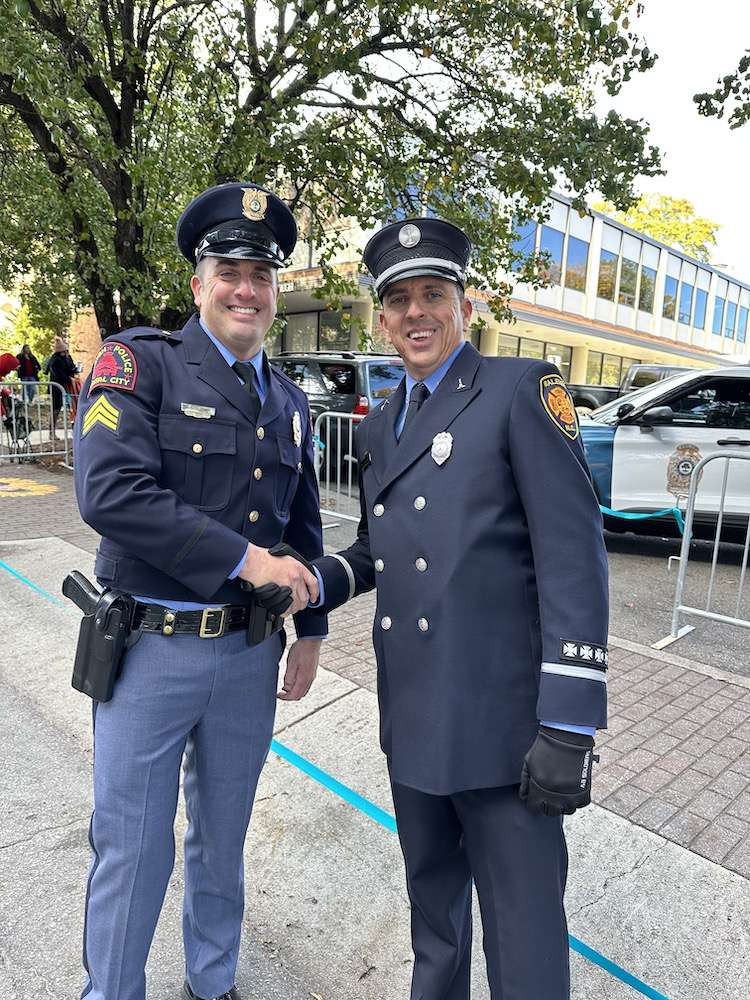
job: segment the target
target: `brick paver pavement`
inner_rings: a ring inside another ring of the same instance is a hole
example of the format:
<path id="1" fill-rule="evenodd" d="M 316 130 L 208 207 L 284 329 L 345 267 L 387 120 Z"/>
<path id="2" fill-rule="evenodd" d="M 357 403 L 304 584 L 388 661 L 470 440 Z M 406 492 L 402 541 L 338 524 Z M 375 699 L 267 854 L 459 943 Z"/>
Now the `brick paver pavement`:
<path id="1" fill-rule="evenodd" d="M 610 637 L 610 714 L 608 730 L 598 735 L 597 746 L 602 758 L 594 779 L 594 800 L 603 807 L 750 879 L 750 680 L 618 638 Z M 93 553 L 97 535 L 80 521 L 74 498 L 71 473 L 63 469 L 0 465 L 0 540 L 58 536 Z M 374 595 L 367 595 L 330 615 L 330 635 L 324 646 L 322 666 L 369 690 L 375 691 L 375 661 L 370 635 L 374 611 Z M 47 495 L 21 494 L 18 486 L 7 488 L 9 479 L 58 487 Z M 354 533 L 351 525 L 326 531 L 327 548 L 340 547 Z"/>

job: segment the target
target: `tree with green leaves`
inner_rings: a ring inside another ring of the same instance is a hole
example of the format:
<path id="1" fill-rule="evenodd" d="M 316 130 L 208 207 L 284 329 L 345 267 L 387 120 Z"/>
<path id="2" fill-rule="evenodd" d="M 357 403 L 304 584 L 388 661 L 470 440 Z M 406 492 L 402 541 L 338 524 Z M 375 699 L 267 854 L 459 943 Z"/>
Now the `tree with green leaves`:
<path id="1" fill-rule="evenodd" d="M 747 49 L 741 58 L 736 70 L 720 78 L 717 82 L 714 90 L 696 94 L 693 98 L 700 114 L 709 117 L 723 118 L 728 110 L 730 111 L 728 121 L 730 129 L 738 128 L 750 121 L 750 49 Z"/>
<path id="2" fill-rule="evenodd" d="M 0 334 L 0 353 L 7 352 L 14 354 L 18 354 L 24 344 L 28 344 L 35 355 L 42 361 L 52 352 L 55 333 L 53 329 L 37 326 L 32 320 L 29 307 L 22 305 L 9 316 L 10 326 Z"/>
<path id="3" fill-rule="evenodd" d="M 477 241 L 475 284 L 497 291 L 496 271 L 511 269 L 514 218 L 538 216 L 553 185 L 574 191 L 581 209 L 585 195 L 596 188 L 621 208 L 632 200 L 634 178 L 658 172 L 659 152 L 648 146 L 646 123 L 594 113 L 594 87 L 603 80 L 613 96 L 633 73 L 648 69 L 655 60 L 628 21 L 639 4 L 630 0 L 419 0 L 0 0 L 0 198 L 7 207 L 0 236 L 0 286 L 31 274 L 27 300 L 46 319 L 68 303 L 93 305 L 99 325 L 108 331 L 144 322 L 173 327 L 189 308 L 187 271 L 174 246 L 174 222 L 189 199 L 207 186 L 231 180 L 249 179 L 283 193 L 315 246 L 332 296 L 349 289 L 329 263 L 341 244 L 331 220 L 349 218 L 366 228 L 398 211 L 433 211 L 468 229 Z M 535 280 L 533 259 L 524 264 L 520 279 Z M 510 288 L 499 288 L 499 309 Z"/>
<path id="4" fill-rule="evenodd" d="M 594 205 L 594 209 L 611 216 L 619 222 L 669 245 L 677 248 L 701 261 L 709 262 L 712 250 L 716 244 L 720 224 L 695 214 L 694 205 L 688 200 L 661 194 L 648 194 L 641 197 L 627 211 L 618 211 L 611 202 L 601 202 Z"/>

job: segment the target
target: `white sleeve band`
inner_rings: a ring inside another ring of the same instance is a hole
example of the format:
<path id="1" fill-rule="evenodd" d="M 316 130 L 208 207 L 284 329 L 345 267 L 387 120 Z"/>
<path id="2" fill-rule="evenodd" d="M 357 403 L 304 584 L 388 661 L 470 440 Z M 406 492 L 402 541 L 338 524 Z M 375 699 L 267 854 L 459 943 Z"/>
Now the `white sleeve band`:
<path id="1" fill-rule="evenodd" d="M 347 600 L 348 600 L 354 597 L 356 587 L 354 573 L 349 563 L 340 555 L 335 553 L 330 555 L 335 559 L 339 561 L 345 570 L 349 583 L 349 594 Z"/>
<path id="2" fill-rule="evenodd" d="M 606 685 L 607 681 L 607 675 L 605 671 L 581 666 L 542 662 L 541 671 L 544 673 L 550 673 L 583 679 L 601 682 Z"/>

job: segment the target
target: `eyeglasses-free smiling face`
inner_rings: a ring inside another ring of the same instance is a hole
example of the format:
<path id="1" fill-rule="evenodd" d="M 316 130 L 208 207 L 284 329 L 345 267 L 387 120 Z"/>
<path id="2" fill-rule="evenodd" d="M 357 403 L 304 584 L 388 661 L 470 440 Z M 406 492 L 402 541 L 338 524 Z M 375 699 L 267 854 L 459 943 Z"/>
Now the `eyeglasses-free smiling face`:
<path id="1" fill-rule="evenodd" d="M 471 318 L 472 305 L 455 282 L 438 277 L 420 276 L 395 282 L 384 290 L 379 320 L 380 325 L 403 360 L 410 376 L 422 381 L 443 364 L 463 340 L 464 330 Z"/>
<path id="2" fill-rule="evenodd" d="M 202 319 L 212 334 L 228 347 L 239 360 L 246 360 L 258 353 L 275 317 L 278 294 L 276 269 L 262 261 L 206 257 L 200 263 L 191 280 L 191 289 Z"/>

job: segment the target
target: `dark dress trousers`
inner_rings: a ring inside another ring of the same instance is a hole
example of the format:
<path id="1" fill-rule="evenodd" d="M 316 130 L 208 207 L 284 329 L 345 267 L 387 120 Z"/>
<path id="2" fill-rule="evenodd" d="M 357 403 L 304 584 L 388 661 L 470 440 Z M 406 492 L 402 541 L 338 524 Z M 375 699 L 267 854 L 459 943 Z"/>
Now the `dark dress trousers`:
<path id="1" fill-rule="evenodd" d="M 415 968 L 411 1000 L 462 1000 L 469 995 L 466 942 L 470 937 L 470 878 L 478 885 L 493 1000 L 563 1000 L 568 996 L 567 941 L 562 903 L 567 861 L 560 819 L 531 816 L 516 795 L 523 759 L 536 736 L 539 720 L 595 727 L 606 726 L 607 563 L 601 519 L 575 421 L 564 426 L 546 391 L 560 374 L 548 363 L 516 358 L 486 358 L 466 344 L 399 444 L 394 431 L 405 401 L 404 383 L 357 429 L 361 508 L 357 539 L 349 549 L 315 561 L 324 581 L 326 611 L 377 586 L 373 639 L 377 658 L 381 745 L 387 755 L 411 900 Z"/>

